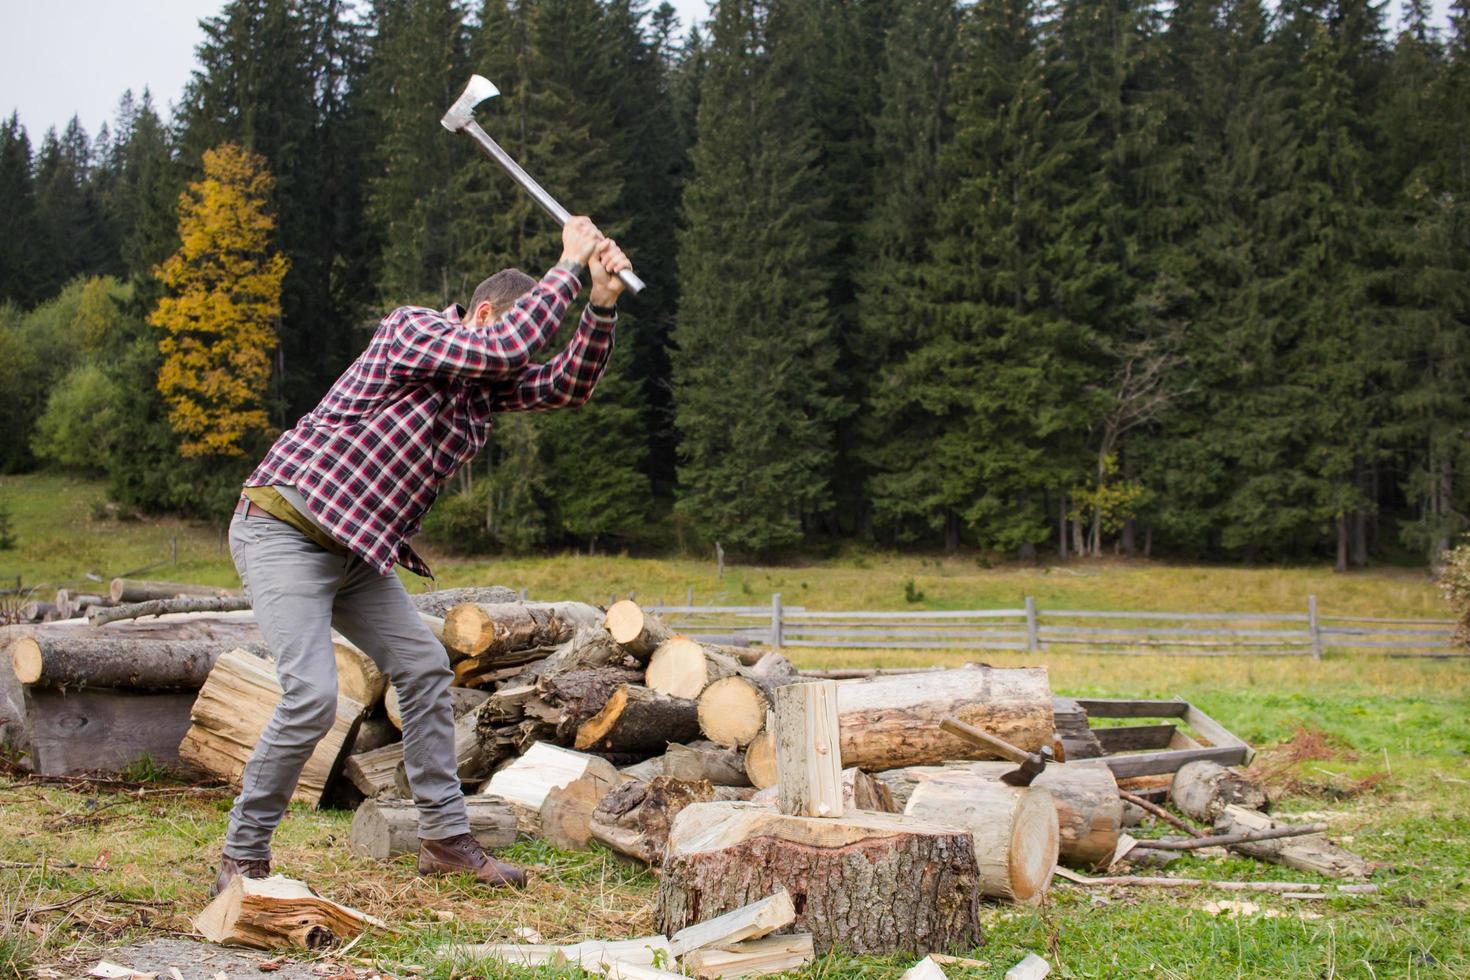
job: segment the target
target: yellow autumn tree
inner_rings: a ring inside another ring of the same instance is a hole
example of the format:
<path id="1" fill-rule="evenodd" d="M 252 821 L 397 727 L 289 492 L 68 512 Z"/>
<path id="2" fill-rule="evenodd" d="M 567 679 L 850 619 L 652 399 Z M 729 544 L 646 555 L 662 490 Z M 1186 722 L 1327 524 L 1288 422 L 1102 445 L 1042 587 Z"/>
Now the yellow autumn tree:
<path id="1" fill-rule="evenodd" d="M 148 320 L 165 333 L 158 344 L 163 357 L 157 385 L 169 407 L 171 427 L 181 439 L 181 454 L 187 457 L 243 455 L 246 436 L 269 430 L 265 399 L 272 355 L 277 345 L 275 326 L 281 311 L 281 287 L 289 262 L 270 247 L 275 224 L 266 207 L 273 182 L 261 157 L 231 143 L 203 153 L 203 177 L 180 195 L 178 229 L 181 242 L 179 250 L 154 271 L 167 290 Z"/>

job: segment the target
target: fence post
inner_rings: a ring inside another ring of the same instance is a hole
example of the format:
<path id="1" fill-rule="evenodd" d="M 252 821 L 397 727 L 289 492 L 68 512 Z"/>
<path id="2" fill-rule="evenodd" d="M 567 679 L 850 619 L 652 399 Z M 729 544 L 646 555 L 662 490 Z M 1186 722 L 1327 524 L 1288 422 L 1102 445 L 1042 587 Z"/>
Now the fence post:
<path id="1" fill-rule="evenodd" d="M 693 591 L 692 586 L 686 587 L 686 606 L 693 607 Z"/>
<path id="2" fill-rule="evenodd" d="M 774 649 L 780 649 L 784 644 L 782 620 L 782 605 L 780 593 L 773 593 L 771 600 L 771 641 Z"/>
<path id="3" fill-rule="evenodd" d="M 1027 642 L 1027 652 L 1034 654 L 1039 652 L 1039 639 L 1038 616 L 1034 597 L 1027 595 L 1025 599 L 1025 607 Z"/>
<path id="4" fill-rule="evenodd" d="M 1314 659 L 1319 660 L 1323 659 L 1323 651 L 1319 621 L 1318 617 L 1317 598 L 1313 593 L 1308 598 L 1308 625 L 1311 643 L 1311 654 Z"/>

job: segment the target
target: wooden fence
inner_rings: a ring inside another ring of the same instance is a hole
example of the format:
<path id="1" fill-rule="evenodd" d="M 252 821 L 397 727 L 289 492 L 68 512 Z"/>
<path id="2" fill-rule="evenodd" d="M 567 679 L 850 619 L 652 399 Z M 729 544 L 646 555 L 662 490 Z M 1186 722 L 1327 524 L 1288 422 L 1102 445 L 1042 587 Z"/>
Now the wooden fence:
<path id="1" fill-rule="evenodd" d="M 1185 655 L 1301 655 L 1320 659 L 1328 653 L 1372 652 L 1398 656 L 1459 657 L 1470 654 L 1455 638 L 1453 620 L 1335 616 L 1320 611 L 1315 596 L 1309 596 L 1305 610 L 1294 613 L 1153 612 L 1040 609 L 1030 596 L 1020 609 L 949 611 L 818 611 L 784 606 L 776 593 L 768 606 L 658 606 L 653 609 L 679 631 L 705 641 L 797 647 L 903 649 L 1004 650 L 1034 653 L 1058 651 Z"/>

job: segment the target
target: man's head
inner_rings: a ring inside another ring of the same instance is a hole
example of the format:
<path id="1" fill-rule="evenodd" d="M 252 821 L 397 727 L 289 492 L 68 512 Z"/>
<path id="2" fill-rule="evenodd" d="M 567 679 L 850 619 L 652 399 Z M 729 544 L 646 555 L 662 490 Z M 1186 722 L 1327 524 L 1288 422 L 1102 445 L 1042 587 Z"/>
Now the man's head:
<path id="1" fill-rule="evenodd" d="M 508 268 L 496 273 L 480 283 L 472 295 L 465 321 L 467 325 L 476 327 L 489 325 L 508 310 L 523 295 L 536 285 L 536 280 L 518 269 Z"/>

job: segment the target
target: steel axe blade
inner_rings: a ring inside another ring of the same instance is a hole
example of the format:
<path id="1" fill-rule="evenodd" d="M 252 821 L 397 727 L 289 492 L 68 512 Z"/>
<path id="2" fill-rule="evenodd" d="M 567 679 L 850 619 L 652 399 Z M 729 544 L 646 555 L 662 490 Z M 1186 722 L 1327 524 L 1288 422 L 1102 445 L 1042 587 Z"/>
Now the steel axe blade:
<path id="1" fill-rule="evenodd" d="M 482 129 L 474 119 L 473 110 L 480 102 L 499 94 L 499 90 L 492 82 L 480 75 L 472 75 L 465 89 L 441 119 L 441 125 L 452 132 L 464 132 L 470 135 L 488 157 L 503 167 L 531 196 L 538 204 L 560 224 L 564 225 L 571 217 L 570 213 L 514 160 L 507 152 Z M 619 276 L 629 291 L 636 296 L 646 285 L 630 268 L 621 272 Z"/>

